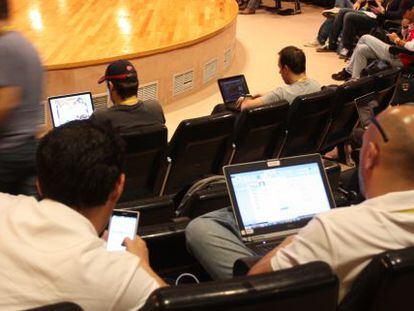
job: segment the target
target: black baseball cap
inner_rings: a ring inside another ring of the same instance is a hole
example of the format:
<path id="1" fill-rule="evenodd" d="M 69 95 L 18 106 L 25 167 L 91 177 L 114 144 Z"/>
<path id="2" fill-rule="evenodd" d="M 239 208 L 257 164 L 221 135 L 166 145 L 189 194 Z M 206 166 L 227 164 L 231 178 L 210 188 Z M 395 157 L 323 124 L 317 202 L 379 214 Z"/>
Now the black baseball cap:
<path id="1" fill-rule="evenodd" d="M 127 60 L 118 60 L 109 64 L 106 70 L 105 75 L 101 77 L 98 81 L 99 84 L 103 83 L 104 81 L 119 80 L 133 79 L 137 79 L 137 73 L 135 68 L 132 63 Z"/>

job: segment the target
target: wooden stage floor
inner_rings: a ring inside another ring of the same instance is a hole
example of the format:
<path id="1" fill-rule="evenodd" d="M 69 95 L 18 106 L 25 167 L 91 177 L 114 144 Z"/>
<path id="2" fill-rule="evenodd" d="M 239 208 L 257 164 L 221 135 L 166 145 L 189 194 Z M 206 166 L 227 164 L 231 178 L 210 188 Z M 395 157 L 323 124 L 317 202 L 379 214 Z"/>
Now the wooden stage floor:
<path id="1" fill-rule="evenodd" d="M 121 57 L 126 58 L 136 58 L 173 50 L 200 42 L 212 37 L 230 25 L 237 17 L 237 5 L 235 0 L 11 0 L 13 25 L 27 36 L 36 46 L 40 52 L 46 69 L 51 70 L 74 68 L 102 64 Z"/>

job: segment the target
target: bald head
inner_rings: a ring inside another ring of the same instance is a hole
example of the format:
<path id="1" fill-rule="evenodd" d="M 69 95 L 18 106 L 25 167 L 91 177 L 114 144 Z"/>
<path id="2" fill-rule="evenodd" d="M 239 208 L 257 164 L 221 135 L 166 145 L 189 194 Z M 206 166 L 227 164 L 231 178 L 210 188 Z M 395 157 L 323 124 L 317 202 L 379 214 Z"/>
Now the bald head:
<path id="1" fill-rule="evenodd" d="M 360 172 L 361 181 L 367 198 L 387 193 L 393 191 L 402 191 L 414 188 L 414 105 L 405 105 L 386 110 L 377 117 L 377 119 L 389 141 L 385 142 L 378 128 L 373 124 L 370 125 L 364 137 L 363 147 L 361 151 Z"/>

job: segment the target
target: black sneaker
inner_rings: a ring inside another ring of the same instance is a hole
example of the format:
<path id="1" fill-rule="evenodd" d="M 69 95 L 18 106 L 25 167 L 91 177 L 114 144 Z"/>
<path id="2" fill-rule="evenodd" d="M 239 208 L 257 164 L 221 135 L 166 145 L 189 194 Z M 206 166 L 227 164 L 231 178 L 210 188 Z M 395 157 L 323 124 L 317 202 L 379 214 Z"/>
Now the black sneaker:
<path id="1" fill-rule="evenodd" d="M 345 67 L 343 70 L 335 74 L 332 74 L 331 78 L 337 81 L 346 81 L 348 80 L 353 76 L 345 70 Z"/>

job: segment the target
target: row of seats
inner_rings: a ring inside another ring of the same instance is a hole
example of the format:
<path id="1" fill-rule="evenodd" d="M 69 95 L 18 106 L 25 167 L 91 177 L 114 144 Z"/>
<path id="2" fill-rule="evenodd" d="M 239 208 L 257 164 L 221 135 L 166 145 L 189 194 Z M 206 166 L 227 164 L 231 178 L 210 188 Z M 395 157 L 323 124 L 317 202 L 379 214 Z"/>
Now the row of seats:
<path id="1" fill-rule="evenodd" d="M 213 174 L 221 174 L 222 166 L 233 163 L 239 163 L 311 153 L 324 153 L 347 140 L 358 121 L 358 113 L 354 102 L 368 93 L 373 93 L 379 104 L 375 110 L 376 114 L 385 109 L 390 102 L 399 73 L 399 69 L 391 69 L 373 76 L 346 83 L 338 87 L 329 87 L 319 92 L 297 97 L 290 107 L 287 102 L 249 109 L 236 116 L 232 114 L 220 114 L 185 120 L 180 123 L 169 143 L 167 141 L 167 129 L 162 126 L 142 128 L 123 135 L 127 145 L 127 157 L 125 170 L 127 178 L 125 192 L 120 202 L 176 193 L 200 179 Z"/>
<path id="2" fill-rule="evenodd" d="M 228 280 L 161 288 L 153 292 L 141 310 L 150 311 L 172 310 L 177 311 L 192 310 L 203 311 L 216 310 L 220 311 L 245 310 L 288 310 L 351 311 L 378 311 L 393 310 L 397 311 L 410 309 L 411 302 L 411 285 L 414 278 L 414 246 L 400 250 L 390 251 L 377 255 L 356 279 L 350 291 L 338 306 L 338 279 L 327 264 L 323 262 L 312 262 L 292 268 L 261 275 L 238 277 Z M 78 306 L 72 303 L 60 304 L 33 309 L 30 311 L 65 310 L 81 310 Z"/>

